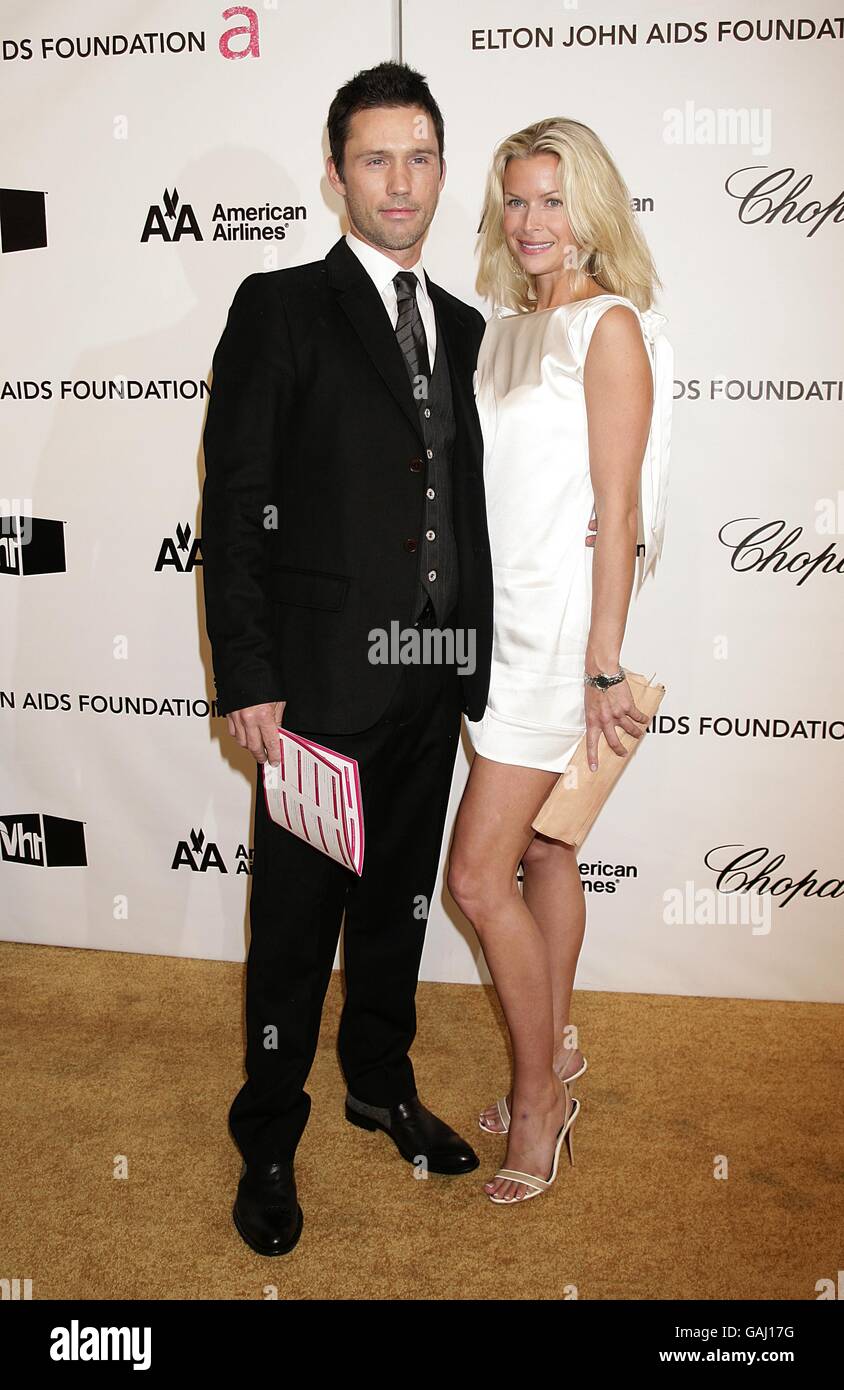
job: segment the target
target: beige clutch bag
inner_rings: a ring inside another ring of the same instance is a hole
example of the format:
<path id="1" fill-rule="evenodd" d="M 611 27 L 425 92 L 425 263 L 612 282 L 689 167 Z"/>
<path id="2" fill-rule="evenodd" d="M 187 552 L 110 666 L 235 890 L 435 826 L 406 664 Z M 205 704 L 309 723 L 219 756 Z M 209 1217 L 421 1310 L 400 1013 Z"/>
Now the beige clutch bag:
<path id="1" fill-rule="evenodd" d="M 588 767 L 585 732 L 580 740 L 570 761 L 533 821 L 531 826 L 539 833 L 579 848 L 622 771 L 644 739 L 617 727 L 616 732 L 619 740 L 628 751 L 625 757 L 620 756 L 609 746 L 603 733 L 599 734 L 598 753 L 598 769 L 595 773 Z M 627 671 L 627 680 L 637 707 L 650 717 L 655 714 L 665 694 L 665 685 L 648 681 L 643 675 Z"/>

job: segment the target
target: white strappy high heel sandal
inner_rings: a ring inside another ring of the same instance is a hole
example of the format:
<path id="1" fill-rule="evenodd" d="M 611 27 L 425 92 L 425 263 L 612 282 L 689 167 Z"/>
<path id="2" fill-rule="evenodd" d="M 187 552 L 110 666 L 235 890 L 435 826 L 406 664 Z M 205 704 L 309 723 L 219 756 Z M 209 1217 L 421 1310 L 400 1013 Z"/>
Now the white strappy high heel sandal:
<path id="1" fill-rule="evenodd" d="M 560 1149 L 564 1139 L 567 1143 L 570 1161 L 573 1166 L 572 1127 L 581 1109 L 581 1103 L 572 1096 L 572 1111 L 558 1133 L 551 1172 L 546 1180 L 517 1170 L 501 1168 L 493 1178 L 504 1178 L 526 1185 L 528 1190 L 523 1197 L 504 1198 L 488 1193 L 489 1200 L 497 1204 L 515 1204 L 536 1197 L 549 1188 L 556 1179 Z"/>
<path id="2" fill-rule="evenodd" d="M 478 1117 L 479 1128 L 486 1133 L 495 1134 L 505 1134 L 509 1132 L 510 1120 L 510 1114 L 505 1095 L 495 1102 L 499 1119 L 503 1127 L 499 1130 L 490 1128 L 484 1121 L 485 1110 Z M 581 1067 L 570 1076 L 564 1077 L 564 1084 L 568 1086 L 584 1074 L 587 1068 L 587 1062 L 584 1056 Z"/>

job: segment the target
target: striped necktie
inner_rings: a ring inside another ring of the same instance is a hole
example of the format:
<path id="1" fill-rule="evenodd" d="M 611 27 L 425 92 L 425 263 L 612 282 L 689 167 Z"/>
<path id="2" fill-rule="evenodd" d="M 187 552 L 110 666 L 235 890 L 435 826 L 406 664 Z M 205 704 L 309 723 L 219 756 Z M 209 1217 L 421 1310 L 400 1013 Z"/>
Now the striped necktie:
<path id="1" fill-rule="evenodd" d="M 427 379 L 430 369 L 427 341 L 416 297 L 417 276 L 411 271 L 400 271 L 393 278 L 397 299 L 398 315 L 395 333 L 407 364 L 411 382 L 415 382 L 422 374 Z"/>

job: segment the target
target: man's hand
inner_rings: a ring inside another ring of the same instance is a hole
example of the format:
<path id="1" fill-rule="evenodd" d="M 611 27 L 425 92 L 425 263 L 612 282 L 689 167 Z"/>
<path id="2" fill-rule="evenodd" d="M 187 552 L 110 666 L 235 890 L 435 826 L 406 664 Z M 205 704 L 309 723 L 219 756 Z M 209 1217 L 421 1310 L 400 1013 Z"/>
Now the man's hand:
<path id="1" fill-rule="evenodd" d="M 273 703 L 264 703 L 230 712 L 227 716 L 228 729 L 242 748 L 248 748 L 258 763 L 269 762 L 272 767 L 280 764 L 278 728 L 281 724 L 286 701 L 278 701 Z"/>
<path id="2" fill-rule="evenodd" d="M 589 529 L 593 534 L 586 536 L 585 545 L 594 547 L 597 529 L 597 519 L 593 511 L 593 514 L 588 523 Z"/>

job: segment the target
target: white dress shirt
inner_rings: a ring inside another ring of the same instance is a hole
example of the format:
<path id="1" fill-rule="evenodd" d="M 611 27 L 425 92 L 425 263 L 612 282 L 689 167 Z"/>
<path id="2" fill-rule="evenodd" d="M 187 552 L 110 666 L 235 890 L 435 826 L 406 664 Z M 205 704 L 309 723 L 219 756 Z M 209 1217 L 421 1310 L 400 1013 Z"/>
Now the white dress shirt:
<path id="1" fill-rule="evenodd" d="M 398 320 L 398 310 L 396 290 L 393 280 L 394 275 L 405 268 L 411 271 L 417 276 L 417 303 L 428 343 L 429 371 L 433 371 L 436 346 L 436 323 L 434 307 L 429 294 L 421 255 L 412 267 L 402 267 L 381 251 L 365 242 L 350 230 L 345 238 L 347 244 L 359 259 L 378 289 L 394 330 Z"/>

